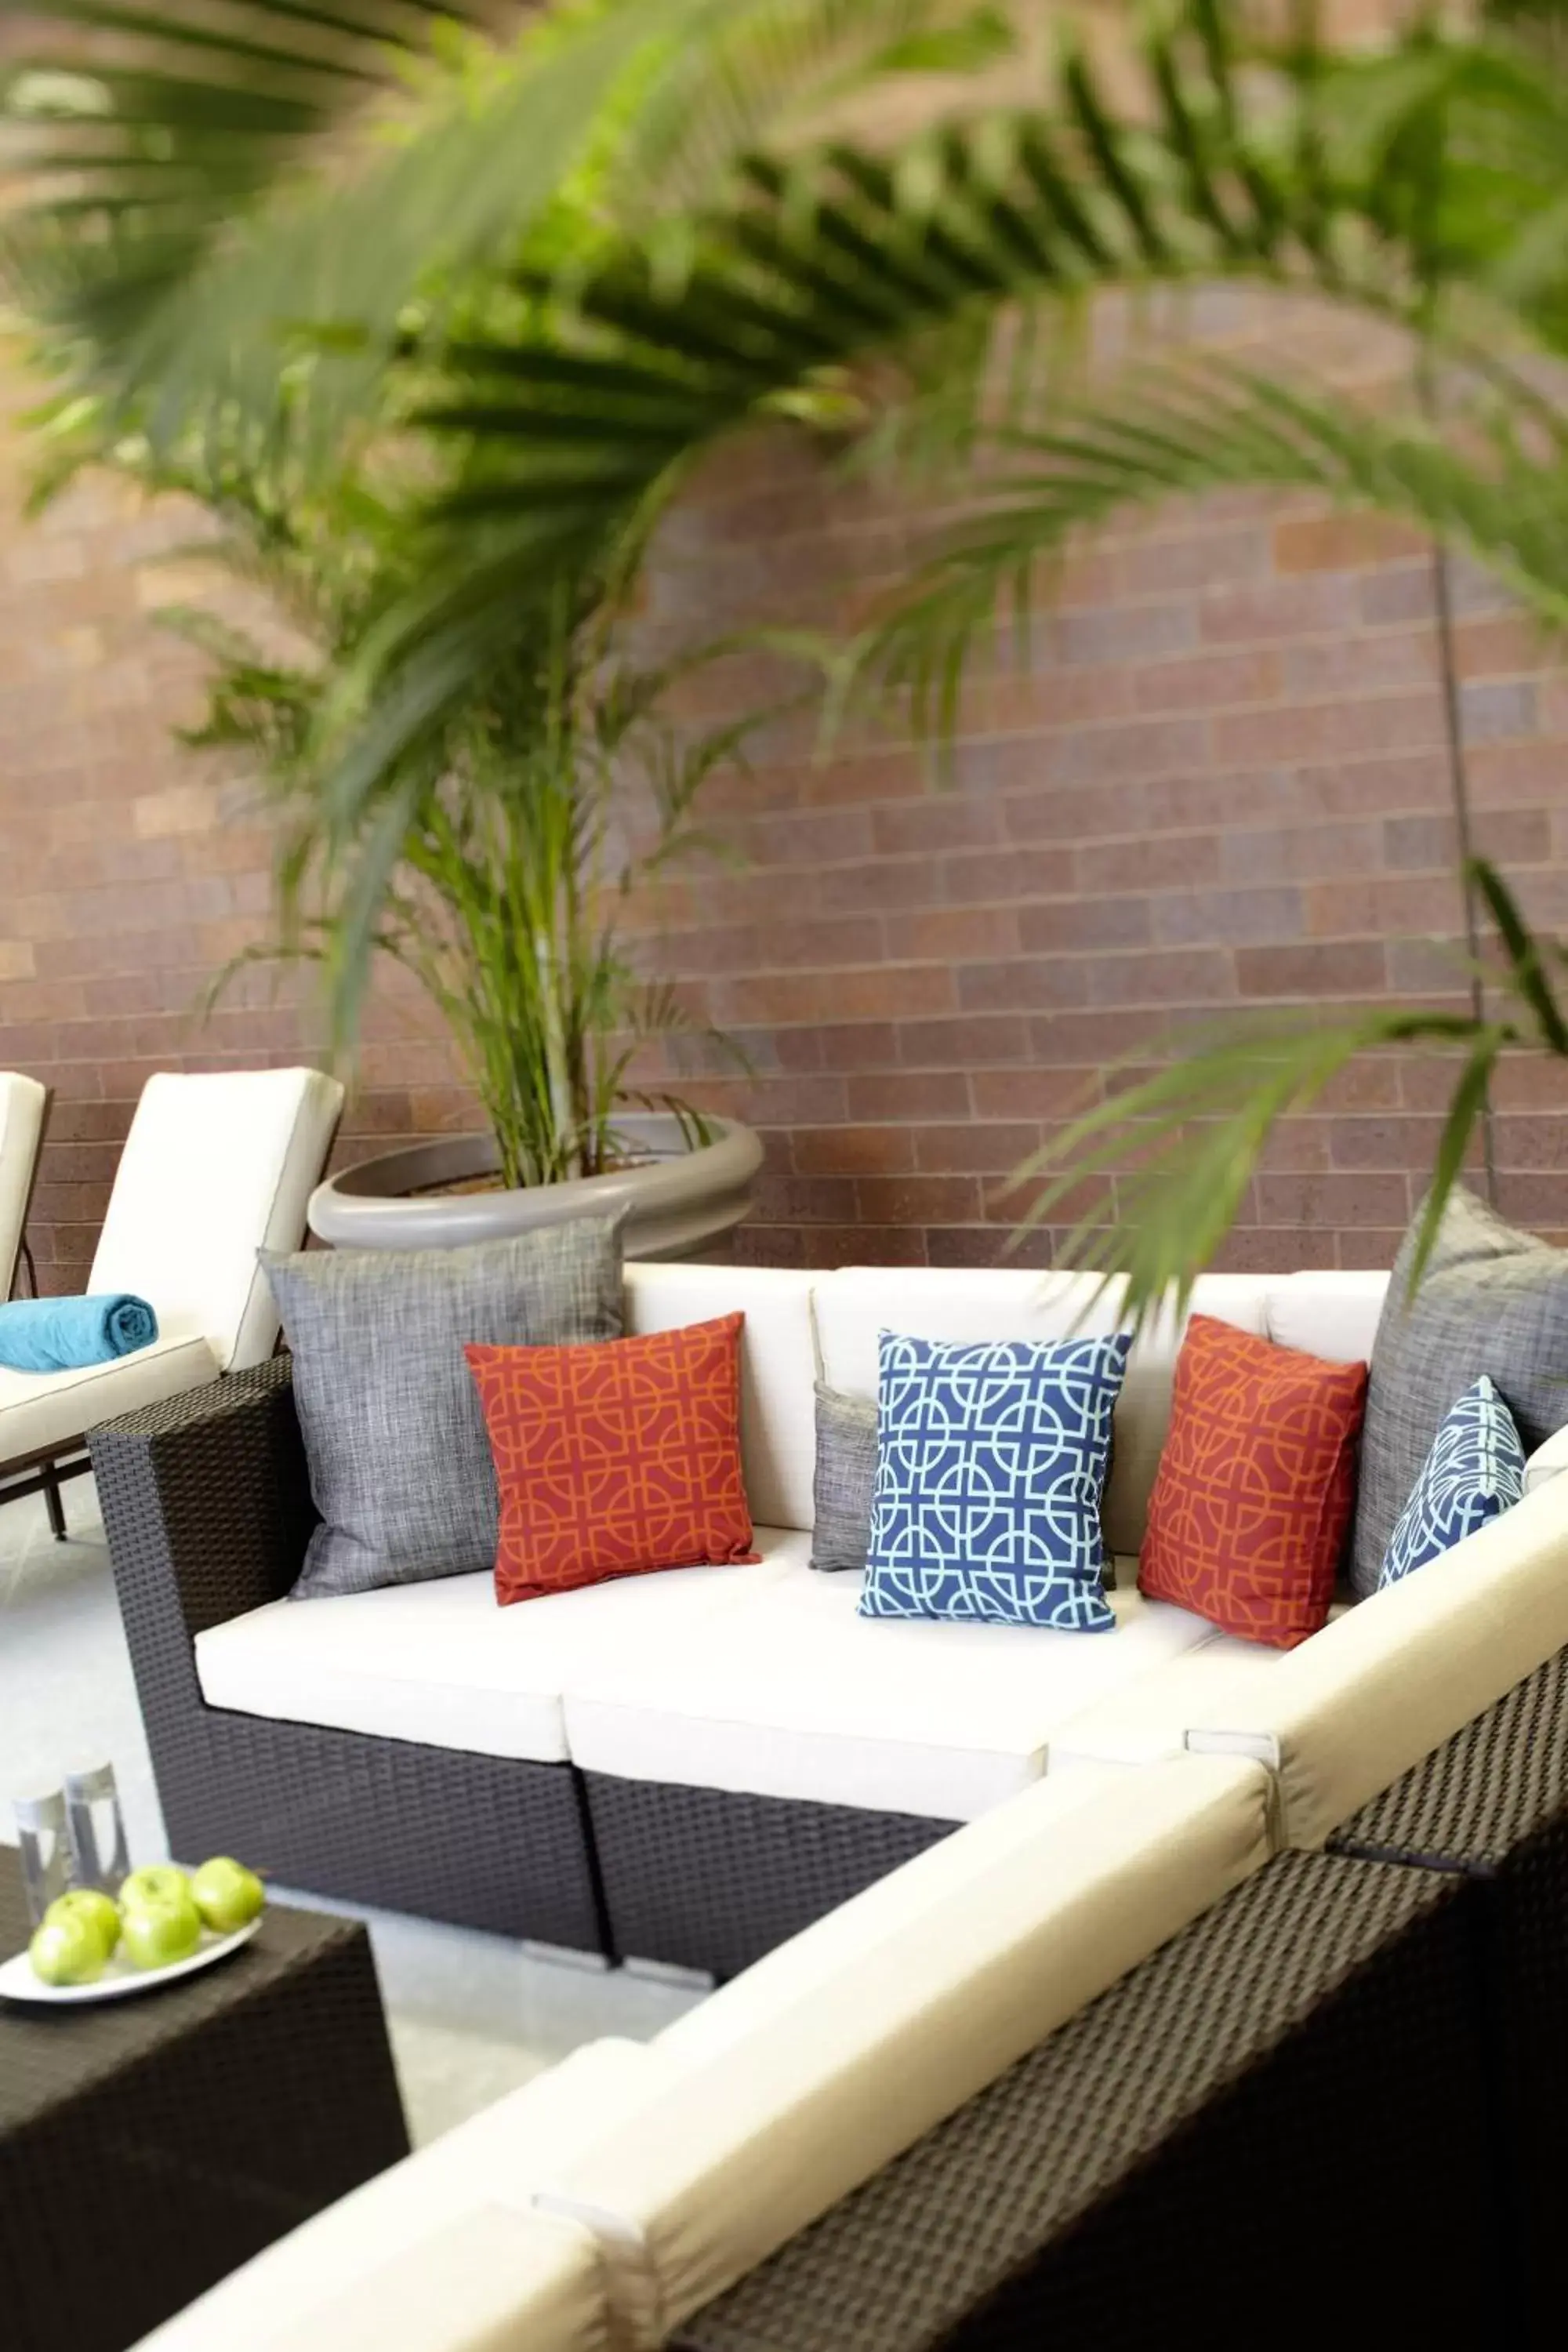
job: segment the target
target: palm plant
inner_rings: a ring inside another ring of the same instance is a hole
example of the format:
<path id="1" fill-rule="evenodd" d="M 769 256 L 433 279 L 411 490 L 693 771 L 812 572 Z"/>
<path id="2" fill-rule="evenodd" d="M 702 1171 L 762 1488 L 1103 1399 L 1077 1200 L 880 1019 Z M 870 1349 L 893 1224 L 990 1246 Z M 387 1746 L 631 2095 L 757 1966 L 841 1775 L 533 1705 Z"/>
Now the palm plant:
<path id="1" fill-rule="evenodd" d="M 305 509 L 233 466 L 218 479 L 162 473 L 162 487 L 201 492 L 208 516 L 224 526 L 194 551 L 266 601 L 263 621 L 243 627 L 208 605 L 167 604 L 157 617 L 205 656 L 208 669 L 206 710 L 183 735 L 192 746 L 237 752 L 276 833 L 279 927 L 276 940 L 244 951 L 214 982 L 216 998 L 243 967 L 302 959 L 324 967 L 339 1019 L 352 1019 L 363 943 L 409 971 L 439 1011 L 495 1136 L 502 1183 L 534 1186 L 605 1173 L 637 1154 L 618 1121 L 627 1108 L 670 1112 L 690 1144 L 708 1140 L 708 1122 L 675 1090 L 638 1079 L 646 1047 L 669 1037 L 733 1055 L 726 1040 L 693 1024 L 676 989 L 638 971 L 617 927 L 626 898 L 679 861 L 721 847 L 700 829 L 694 803 L 713 769 L 737 761 L 763 712 L 693 734 L 661 715 L 677 668 L 638 669 L 607 653 L 595 595 L 556 599 L 540 640 L 520 644 L 409 763 L 387 805 L 399 825 L 373 868 L 334 825 L 316 757 L 322 709 L 365 628 L 407 573 L 410 552 L 398 504 L 360 483 Z M 639 829 L 637 848 L 625 847 L 628 806 Z"/>
<path id="2" fill-rule="evenodd" d="M 108 194 L 82 195 L 80 151 L 43 157 L 69 193 L 13 235 L 21 280 L 87 356 L 74 381 L 157 434 L 216 401 L 257 432 L 277 413 L 280 319 L 305 319 L 305 391 L 319 448 L 339 446 L 349 387 L 363 367 L 406 368 L 418 379 L 405 412 L 433 457 L 417 577 L 364 635 L 321 752 L 335 807 L 360 826 L 396 828 L 386 813 L 453 713 L 501 656 L 521 604 L 596 563 L 635 564 L 658 514 L 714 444 L 763 416 L 882 428 L 872 437 L 963 482 L 964 512 L 855 648 L 855 674 L 903 695 L 937 737 L 952 719 L 968 661 L 1001 624 L 1025 625 L 1055 558 L 1112 516 L 1229 485 L 1307 488 L 1397 517 L 1468 551 L 1550 629 L 1568 622 L 1568 467 L 1552 369 L 1568 355 L 1568 64 L 1561 0 L 1485 0 L 1461 25 L 1422 14 L 1377 51 L 1339 54 L 1319 38 L 1310 5 L 1289 11 L 1167 0 L 1124 36 L 1142 69 L 1136 89 L 1077 20 L 1094 12 L 1037 8 L 1058 27 L 1031 99 L 953 109 L 890 142 L 787 135 L 758 92 L 869 70 L 976 30 L 964 12 L 631 0 L 560 20 L 542 64 L 514 52 L 464 105 L 472 113 L 471 158 L 481 192 L 457 210 L 447 259 L 485 260 L 497 299 L 460 323 L 436 299 L 413 232 L 389 196 L 388 262 L 378 226 L 331 188 L 258 159 L 239 199 L 175 136 L 197 193 L 158 180 L 144 202 L 142 124 L 167 141 L 175 102 L 107 83 Z M 1497 1018 L 1378 1006 L 1334 1026 L 1277 1021 L 1246 1036 L 1207 1041 L 1067 1129 L 1033 1171 L 1038 1213 L 1132 1146 L 1144 1154 L 1121 1217 L 1104 1194 L 1079 1238 L 1093 1265 L 1125 1275 L 1135 1315 L 1184 1286 L 1216 1245 L 1276 1119 L 1310 1097 L 1353 1055 L 1388 1043 L 1461 1053 L 1431 1213 L 1460 1165 L 1497 1057 L 1524 1044 L 1568 1051 L 1548 977 L 1558 951 L 1534 940 L 1504 886 L 1479 866 L 1469 881 L 1489 911 L 1510 1003 Z M 1242 365 L 1154 326 L 1120 373 L 1074 373 L 1072 323 L 1106 294 L 1148 296 L 1238 280 L 1372 321 L 1402 356 L 1403 396 L 1373 400 Z M 600 235 L 590 249 L 542 258 L 517 240 L 546 182 L 615 126 Z M 350 194 L 435 185 L 458 172 L 471 130 L 462 110 L 408 131 Z M 272 62 L 229 51 L 223 79 L 279 100 Z M 265 332 L 238 325 L 226 270 L 276 289 L 260 306 Z M 694 142 L 669 100 L 722 97 Z M 310 68 L 318 110 L 295 145 L 338 121 Z M 123 260 L 123 239 L 159 268 L 140 279 Z"/>

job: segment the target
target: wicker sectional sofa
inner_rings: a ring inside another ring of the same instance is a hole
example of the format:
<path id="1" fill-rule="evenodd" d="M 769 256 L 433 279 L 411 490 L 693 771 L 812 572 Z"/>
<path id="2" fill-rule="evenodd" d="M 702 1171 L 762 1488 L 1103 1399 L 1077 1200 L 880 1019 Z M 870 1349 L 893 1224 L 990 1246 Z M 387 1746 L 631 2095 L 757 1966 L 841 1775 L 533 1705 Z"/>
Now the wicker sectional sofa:
<path id="1" fill-rule="evenodd" d="M 1345 2242 L 1345 2168 L 1397 2166 L 1405 2314 L 1486 2312 L 1489 2269 L 1521 2222 L 1499 2189 L 1519 2126 L 1481 1994 L 1489 1880 L 1456 1860 L 1433 1869 L 1368 1832 L 1381 1794 L 1568 1645 L 1568 1490 L 1543 1474 L 1512 1513 L 1288 1654 L 1254 1650 L 1119 1584 L 1114 1636 L 858 1620 L 855 1579 L 809 1570 L 814 1375 L 864 1391 L 880 1325 L 956 1338 L 1052 1337 L 1084 1306 L 1069 1277 L 851 1269 L 824 1276 L 679 1266 L 627 1268 L 629 1322 L 643 1329 L 746 1309 L 743 1451 L 763 1559 L 757 1568 L 684 1570 L 497 1613 L 474 1578 L 341 1601 L 286 1602 L 311 1517 L 285 1362 L 98 1432 L 93 1455 L 171 1842 L 177 1853 L 235 1847 L 290 1883 L 596 1952 L 697 1967 L 731 1982 L 651 2045 L 597 2043 L 314 2221 L 159 2334 L 170 2352 L 342 2343 L 346 2327 L 407 2352 L 685 2344 L 714 2352 L 812 2344 L 1019 2343 L 1075 2315 L 1085 2342 L 1147 2342 L 1158 2310 L 1199 2320 L 1229 2173 L 1255 2158 L 1270 2100 L 1289 2100 L 1291 2227 Z M 1383 1300 L 1382 1276 L 1213 1277 L 1195 1307 L 1318 1354 L 1364 1357 Z M 1180 1331 L 1141 1342 L 1120 1410 L 1106 1529 L 1123 1561 L 1137 1550 Z M 1269 2233 L 1256 2228 L 1233 2268 L 1238 2315 L 1266 2290 Z M 1116 2251 L 1134 2213 L 1168 2252 L 1139 2289 Z M 1016 2197 L 987 2172 L 1021 2133 L 1035 2135 Z M 943 2182 L 986 2207 L 984 2228 L 955 2229 Z M 1114 2315 L 1091 2330 L 1086 2313 L 1114 2286 Z M 1459 2146 L 1437 2189 L 1433 2150 Z"/>

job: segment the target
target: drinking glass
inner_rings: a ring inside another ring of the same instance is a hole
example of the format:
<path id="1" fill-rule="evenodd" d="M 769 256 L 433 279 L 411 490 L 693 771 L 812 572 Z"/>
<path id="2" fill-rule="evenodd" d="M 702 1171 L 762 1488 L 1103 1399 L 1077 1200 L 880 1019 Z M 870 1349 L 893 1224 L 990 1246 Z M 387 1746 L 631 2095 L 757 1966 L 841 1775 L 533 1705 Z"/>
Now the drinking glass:
<path id="1" fill-rule="evenodd" d="M 112 1765 L 106 1764 L 66 1774 L 63 1793 L 67 1811 L 72 1885 L 114 1893 L 128 1874 L 129 1864 L 123 1821 Z"/>
<path id="2" fill-rule="evenodd" d="M 66 1892 L 71 1882 L 72 1858 L 65 1796 L 63 1789 L 37 1796 L 15 1800 L 14 1808 L 25 1896 L 31 1924 L 37 1927 L 50 1903 Z"/>

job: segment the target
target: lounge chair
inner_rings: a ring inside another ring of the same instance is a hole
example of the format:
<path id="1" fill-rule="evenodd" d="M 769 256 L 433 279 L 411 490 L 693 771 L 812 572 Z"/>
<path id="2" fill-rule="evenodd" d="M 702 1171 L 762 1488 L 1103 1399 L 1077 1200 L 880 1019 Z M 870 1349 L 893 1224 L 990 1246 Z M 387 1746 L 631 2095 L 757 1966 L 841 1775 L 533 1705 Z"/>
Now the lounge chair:
<path id="1" fill-rule="evenodd" d="M 289 1251 L 301 1244 L 308 1196 L 321 1177 L 342 1109 L 342 1086 L 316 1070 L 300 1069 L 153 1076 L 142 1093 L 125 1144 L 87 1286 L 89 1293 L 133 1292 L 156 1310 L 160 1338 L 145 1349 L 79 1370 L 37 1374 L 0 1368 L 0 1502 L 42 1492 L 57 1540 L 66 1534 L 59 1483 L 89 1469 L 84 1433 L 104 1420 L 155 1403 L 267 1359 L 276 1343 L 279 1320 L 255 1255 L 259 1245 Z"/>

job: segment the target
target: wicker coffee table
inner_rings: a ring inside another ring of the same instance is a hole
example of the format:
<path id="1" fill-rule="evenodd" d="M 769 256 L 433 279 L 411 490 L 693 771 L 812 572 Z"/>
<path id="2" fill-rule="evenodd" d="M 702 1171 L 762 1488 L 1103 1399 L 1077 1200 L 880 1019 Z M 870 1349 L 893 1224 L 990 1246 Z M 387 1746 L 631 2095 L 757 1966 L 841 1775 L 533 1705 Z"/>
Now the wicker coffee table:
<path id="1" fill-rule="evenodd" d="M 253 1942 L 215 1967 L 162 1989 L 105 2004 L 44 2009 L 0 2002 L 0 2343 L 10 2352 L 118 2352 L 278 2237 L 406 2153 L 408 2145 L 367 1934 L 360 1924 L 274 1908 Z M 24 1948 L 28 1934 L 17 1857 L 0 1846 L 0 1959 Z"/>

